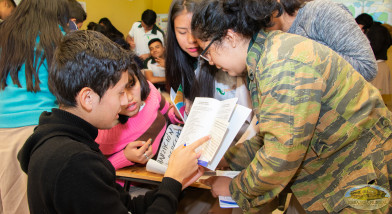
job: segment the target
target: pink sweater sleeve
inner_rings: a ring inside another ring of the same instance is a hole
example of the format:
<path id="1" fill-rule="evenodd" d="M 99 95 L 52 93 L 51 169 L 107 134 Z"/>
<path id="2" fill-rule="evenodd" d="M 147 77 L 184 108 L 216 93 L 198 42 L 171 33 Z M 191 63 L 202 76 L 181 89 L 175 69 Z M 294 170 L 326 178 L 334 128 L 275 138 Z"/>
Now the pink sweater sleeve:
<path id="1" fill-rule="evenodd" d="M 175 114 L 175 110 L 174 108 L 170 108 L 170 109 L 167 115 L 168 115 L 169 118 L 172 124 L 184 124 L 184 122 L 180 119 L 177 118 Z"/>
<path id="2" fill-rule="evenodd" d="M 108 158 L 108 159 L 112 164 L 116 170 L 124 167 L 133 165 L 136 164 L 132 162 L 127 159 L 124 154 L 123 150 L 120 151 L 114 154 L 109 157 Z"/>
<path id="3" fill-rule="evenodd" d="M 163 115 L 167 115 L 172 124 L 184 124 L 182 120 L 177 118 L 175 114 L 175 112 L 174 108 L 170 108 L 170 105 L 168 101 L 161 95 L 160 97 L 161 97 L 160 103 L 161 107 L 160 111 Z"/>

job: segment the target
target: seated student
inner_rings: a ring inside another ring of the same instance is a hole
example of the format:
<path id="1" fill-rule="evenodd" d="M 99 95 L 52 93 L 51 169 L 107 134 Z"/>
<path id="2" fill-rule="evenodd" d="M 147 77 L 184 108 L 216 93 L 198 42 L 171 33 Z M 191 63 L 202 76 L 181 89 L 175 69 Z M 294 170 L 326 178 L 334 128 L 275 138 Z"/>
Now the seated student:
<path id="1" fill-rule="evenodd" d="M 151 39 L 148 44 L 148 46 L 150 50 L 151 57 L 147 58 L 144 62 L 144 74 L 146 77 L 146 79 L 152 83 L 158 88 L 162 91 L 165 91 L 165 84 L 166 80 L 165 75 L 165 49 L 163 45 L 161 40 L 157 38 L 153 39 Z"/>
<path id="2" fill-rule="evenodd" d="M 150 53 L 148 47 L 148 43 L 150 39 L 155 38 L 160 38 L 164 43 L 164 33 L 156 24 L 157 14 L 152 10 L 148 9 L 143 12 L 141 17 L 141 21 L 139 21 L 134 23 L 125 40 L 130 44 L 132 50 L 134 50 L 137 55 L 143 60 L 145 60 L 150 57 Z"/>
<path id="3" fill-rule="evenodd" d="M 98 133 L 98 129 L 111 128 L 117 123 L 121 106 L 127 104 L 125 88 L 129 81 L 128 69 L 134 68 L 133 53 L 124 50 L 100 33 L 93 31 L 74 31 L 65 36 L 55 51 L 49 79 L 50 89 L 56 97 L 59 104 L 59 109 L 55 108 L 51 112 L 43 112 L 40 118 L 39 124 L 18 154 L 18 159 L 22 168 L 28 175 L 28 199 L 31 213 L 126 213 L 175 213 L 180 192 L 199 177 L 204 170 L 196 164 L 199 155 L 193 151 L 210 137 L 205 137 L 188 146 L 181 146 L 173 152 L 169 161 L 169 165 L 161 184 L 157 190 L 151 191 L 142 196 L 131 199 L 129 194 L 119 185 L 115 181 L 115 171 L 112 165 L 100 151 L 94 140 Z"/>
<path id="4" fill-rule="evenodd" d="M 159 147 L 162 138 L 165 132 L 167 124 L 169 120 L 173 123 L 179 123 L 182 121 L 177 119 L 174 112 L 174 108 L 169 108 L 169 104 L 152 83 L 148 82 L 138 68 L 135 65 L 132 69 L 128 69 L 128 83 L 125 89 L 127 97 L 127 104 L 122 107 L 120 113 L 120 123 L 112 128 L 105 130 L 99 130 L 96 140 L 102 153 L 107 156 L 109 161 L 111 162 L 115 169 L 121 168 L 139 163 L 144 164 L 155 155 Z"/>

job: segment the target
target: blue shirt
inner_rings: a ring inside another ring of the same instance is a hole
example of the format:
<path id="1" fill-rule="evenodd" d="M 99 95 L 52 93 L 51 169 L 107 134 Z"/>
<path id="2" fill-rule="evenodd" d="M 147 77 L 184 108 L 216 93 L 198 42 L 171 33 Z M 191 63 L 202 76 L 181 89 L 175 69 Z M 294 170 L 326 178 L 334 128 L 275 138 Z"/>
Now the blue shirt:
<path id="1" fill-rule="evenodd" d="M 52 108 L 57 108 L 56 99 L 54 95 L 49 91 L 48 84 L 48 68 L 47 61 L 44 60 L 38 71 L 40 91 L 35 93 L 27 90 L 25 72 L 25 64 L 22 65 L 18 73 L 18 78 L 22 87 L 19 87 L 13 83 L 10 75 L 8 75 L 6 81 L 7 85 L 4 90 L 0 90 L 0 128 L 12 128 L 37 125 L 40 114 L 44 111 L 51 111 Z M 39 35 L 36 40 L 36 44 L 40 42 Z M 63 34 L 65 33 L 60 26 Z M 38 57 L 34 60 L 40 60 Z"/>

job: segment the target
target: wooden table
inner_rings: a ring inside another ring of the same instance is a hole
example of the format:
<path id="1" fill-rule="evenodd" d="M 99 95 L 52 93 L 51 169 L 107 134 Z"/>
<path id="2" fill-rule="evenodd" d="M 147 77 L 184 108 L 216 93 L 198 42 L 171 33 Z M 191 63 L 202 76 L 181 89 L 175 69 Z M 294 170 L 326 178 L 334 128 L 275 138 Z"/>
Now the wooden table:
<path id="1" fill-rule="evenodd" d="M 137 165 L 133 165 L 135 166 L 132 166 L 117 170 L 116 173 L 117 178 L 125 181 L 125 185 L 124 186 L 127 192 L 129 190 L 131 182 L 145 183 L 148 184 L 159 185 L 163 179 L 163 175 L 150 172 L 146 171 L 145 166 Z M 206 189 L 210 189 L 210 187 L 201 183 L 197 181 L 190 186 L 193 187 Z M 203 179 L 207 178 L 211 175 L 204 175 L 200 178 Z"/>

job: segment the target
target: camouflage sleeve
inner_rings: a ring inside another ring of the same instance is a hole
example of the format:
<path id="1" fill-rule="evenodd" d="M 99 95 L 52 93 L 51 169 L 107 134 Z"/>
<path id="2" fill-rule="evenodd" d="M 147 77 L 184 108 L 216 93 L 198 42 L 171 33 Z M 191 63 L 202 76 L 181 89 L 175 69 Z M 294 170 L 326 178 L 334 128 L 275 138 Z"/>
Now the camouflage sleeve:
<path id="1" fill-rule="evenodd" d="M 256 92 L 259 100 L 260 101 L 257 114 L 260 125 L 260 135 L 263 136 L 264 143 L 258 150 L 248 166 L 238 176 L 234 178 L 230 185 L 230 191 L 234 200 L 238 203 L 243 210 L 255 209 L 268 202 L 278 195 L 290 181 L 296 173 L 302 162 L 305 156 L 317 122 L 321 106 L 321 100 L 322 92 L 325 87 L 321 76 L 315 69 L 304 63 L 293 60 L 287 59 L 279 61 L 260 63 L 260 67 L 264 66 L 261 71 L 259 69 L 255 74 L 255 81 L 257 81 L 258 88 Z M 243 146 L 251 144 L 252 141 L 257 139 L 253 139 Z M 235 155 L 244 155 L 236 153 Z"/>
<path id="2" fill-rule="evenodd" d="M 253 138 L 235 146 L 231 147 L 226 153 L 224 157 L 225 159 L 228 163 L 230 168 L 235 171 L 240 171 L 246 168 L 251 162 L 255 156 L 257 151 L 263 146 L 263 141 L 262 137 L 258 134 L 257 135 L 253 137 Z"/>

